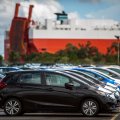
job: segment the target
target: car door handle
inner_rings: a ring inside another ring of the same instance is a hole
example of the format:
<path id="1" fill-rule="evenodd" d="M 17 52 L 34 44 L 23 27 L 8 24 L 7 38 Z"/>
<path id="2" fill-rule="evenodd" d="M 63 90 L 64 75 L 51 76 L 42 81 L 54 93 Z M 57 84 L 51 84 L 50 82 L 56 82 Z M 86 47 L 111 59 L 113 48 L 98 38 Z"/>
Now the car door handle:
<path id="1" fill-rule="evenodd" d="M 50 91 L 54 91 L 54 89 L 53 88 L 49 88 L 46 90 Z"/>

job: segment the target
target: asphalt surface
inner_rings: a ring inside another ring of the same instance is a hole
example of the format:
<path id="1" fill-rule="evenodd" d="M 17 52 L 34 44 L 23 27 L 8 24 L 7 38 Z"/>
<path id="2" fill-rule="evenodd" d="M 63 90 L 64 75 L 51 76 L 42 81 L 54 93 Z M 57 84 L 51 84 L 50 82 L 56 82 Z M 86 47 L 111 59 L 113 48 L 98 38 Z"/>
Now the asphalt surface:
<path id="1" fill-rule="evenodd" d="M 118 111 L 107 114 L 100 114 L 95 117 L 85 117 L 81 114 L 77 113 L 27 113 L 22 116 L 17 116 L 13 117 L 7 116 L 5 114 L 1 109 L 0 112 L 0 120 L 120 120 L 120 112 L 118 112 Z"/>

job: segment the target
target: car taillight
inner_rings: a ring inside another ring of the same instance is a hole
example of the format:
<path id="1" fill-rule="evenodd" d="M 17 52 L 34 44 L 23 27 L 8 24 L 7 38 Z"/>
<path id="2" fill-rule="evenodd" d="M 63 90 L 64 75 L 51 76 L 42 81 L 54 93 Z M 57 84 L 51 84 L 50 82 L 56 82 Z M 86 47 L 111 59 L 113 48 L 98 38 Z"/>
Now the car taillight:
<path id="1" fill-rule="evenodd" d="M 6 83 L 2 82 L 0 82 L 0 89 L 2 89 L 6 87 L 8 85 Z"/>

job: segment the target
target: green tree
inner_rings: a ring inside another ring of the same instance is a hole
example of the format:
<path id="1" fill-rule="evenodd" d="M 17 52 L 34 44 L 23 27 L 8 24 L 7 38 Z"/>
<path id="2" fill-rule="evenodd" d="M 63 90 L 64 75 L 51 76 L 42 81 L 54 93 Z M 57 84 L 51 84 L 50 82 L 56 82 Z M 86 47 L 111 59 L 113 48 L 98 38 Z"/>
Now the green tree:
<path id="1" fill-rule="evenodd" d="M 69 59 L 70 64 L 71 63 L 75 63 L 78 58 L 77 54 L 78 52 L 78 48 L 70 43 L 68 45 L 67 43 L 65 50 L 64 51 L 66 55 Z"/>
<path id="2" fill-rule="evenodd" d="M 26 62 L 32 62 L 49 63 L 55 63 L 59 62 L 66 63 L 72 63 L 79 64 L 81 63 L 86 64 L 90 64 L 99 63 L 99 64 L 107 62 L 105 63 L 116 63 L 115 60 L 116 62 L 117 54 L 117 43 L 113 43 L 107 50 L 107 54 L 105 55 L 100 53 L 96 47 L 95 46 L 91 46 L 93 45 L 88 41 L 87 43 L 83 45 L 84 44 L 79 44 L 78 47 L 75 46 L 70 43 L 66 45 L 65 49 L 64 50 L 60 50 L 58 51 L 54 54 L 49 53 L 45 51 L 46 52 L 40 53 L 34 53 L 27 55 L 24 56 L 25 63 Z M 19 61 L 19 54 L 17 54 L 14 52 L 12 52 L 9 57 L 11 62 L 15 61 Z"/>
<path id="3" fill-rule="evenodd" d="M 25 62 L 30 62 L 28 63 L 40 61 L 40 59 L 41 53 L 32 53 L 28 55 L 24 55 L 24 57 L 23 57 Z"/>
<path id="4" fill-rule="evenodd" d="M 79 44 L 78 57 L 82 59 L 88 58 L 92 58 L 98 54 L 99 54 L 99 53 L 98 49 L 94 46 L 91 46 L 91 43 L 89 41 L 84 45 Z"/>
<path id="5" fill-rule="evenodd" d="M 9 57 L 9 61 L 11 64 L 15 64 L 20 62 L 21 58 L 21 57 L 20 53 L 12 51 L 11 53 L 10 51 Z"/>
<path id="6" fill-rule="evenodd" d="M 114 43 L 113 42 L 111 46 L 107 48 L 107 55 L 115 55 L 117 53 L 118 49 L 118 44 L 119 43 L 115 42 Z"/>
<path id="7" fill-rule="evenodd" d="M 42 54 L 41 59 L 42 63 L 54 63 L 55 61 L 55 56 L 54 58 L 55 55 L 51 53 L 45 52 L 43 53 Z"/>
<path id="8" fill-rule="evenodd" d="M 111 46 L 107 48 L 107 54 L 105 56 L 106 63 L 111 64 L 117 64 L 117 59 L 118 55 L 117 57 L 118 47 L 118 43 L 117 42 L 113 42 Z M 120 52 L 120 49 L 119 50 Z"/>
<path id="9" fill-rule="evenodd" d="M 107 64 L 117 64 L 117 58 L 116 60 L 117 56 L 118 55 L 106 55 L 105 60 Z"/>
<path id="10" fill-rule="evenodd" d="M 1 54 L 0 56 L 0 66 L 2 66 L 3 60 L 3 56 Z"/>
<path id="11" fill-rule="evenodd" d="M 61 59 L 57 62 L 62 63 L 69 63 L 69 57 L 65 56 L 61 57 Z"/>
<path id="12" fill-rule="evenodd" d="M 24 61 L 26 62 L 33 63 L 31 62 L 37 63 L 35 62 L 46 63 L 53 63 L 55 61 L 55 57 L 54 56 L 56 55 L 46 52 L 42 53 L 34 53 L 27 55 L 24 56 Z"/>

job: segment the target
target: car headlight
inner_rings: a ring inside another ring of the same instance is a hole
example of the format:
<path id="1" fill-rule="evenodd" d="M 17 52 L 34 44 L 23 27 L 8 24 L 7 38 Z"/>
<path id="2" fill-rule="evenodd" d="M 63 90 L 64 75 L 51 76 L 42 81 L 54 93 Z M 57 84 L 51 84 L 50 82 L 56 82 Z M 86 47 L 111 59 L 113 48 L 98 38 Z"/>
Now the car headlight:
<path id="1" fill-rule="evenodd" d="M 117 87 L 120 86 L 120 84 L 118 83 L 113 84 L 117 86 Z"/>
<path id="2" fill-rule="evenodd" d="M 117 86 L 116 90 L 120 92 L 120 90 Z"/>
<path id="3" fill-rule="evenodd" d="M 97 93 L 103 96 L 106 96 L 107 94 L 105 92 L 101 91 L 96 91 Z"/>
<path id="4" fill-rule="evenodd" d="M 115 97 L 119 97 L 119 95 L 120 97 L 119 92 L 116 92 L 114 93 Z"/>
<path id="5" fill-rule="evenodd" d="M 109 98 L 116 99 L 114 94 L 110 94 L 109 97 Z"/>

